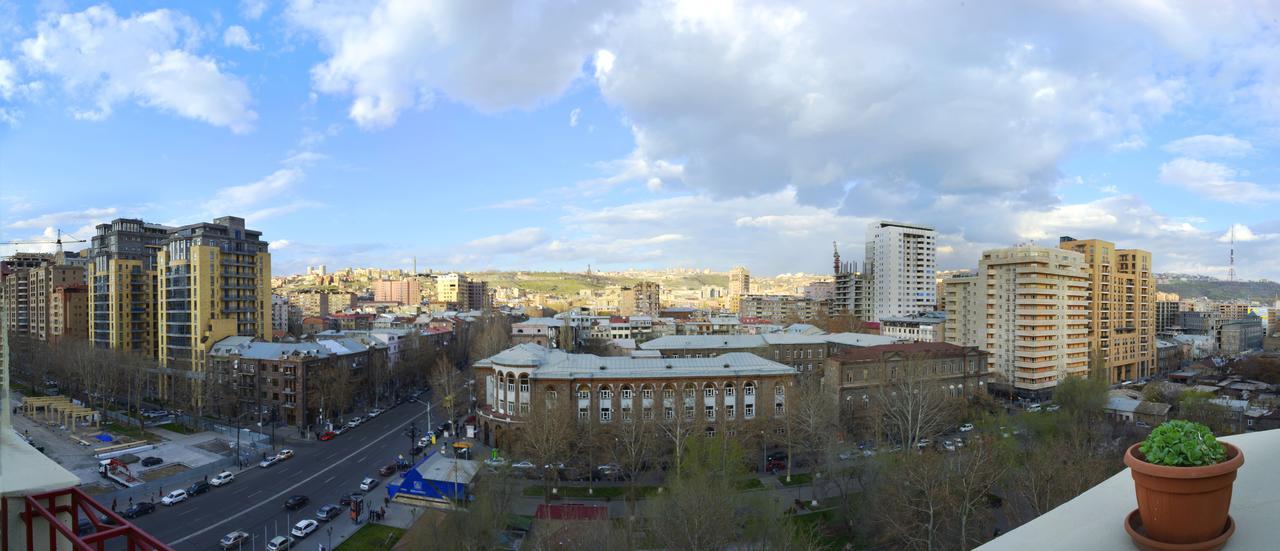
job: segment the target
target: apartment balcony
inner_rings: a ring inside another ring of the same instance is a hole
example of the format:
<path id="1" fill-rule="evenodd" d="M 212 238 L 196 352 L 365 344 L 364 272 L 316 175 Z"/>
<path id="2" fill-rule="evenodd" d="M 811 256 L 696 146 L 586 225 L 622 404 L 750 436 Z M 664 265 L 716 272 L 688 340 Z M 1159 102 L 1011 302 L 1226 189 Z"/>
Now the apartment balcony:
<path id="1" fill-rule="evenodd" d="M 979 547 L 983 551 L 1022 551 L 1028 549 L 1136 549 L 1123 526 L 1124 518 L 1137 507 L 1132 476 L 1128 468 L 1049 512 Z M 1280 472 L 1273 467 L 1280 463 L 1280 429 L 1224 437 L 1222 439 L 1239 447 L 1245 455 L 1245 463 L 1237 473 L 1230 512 L 1237 526 L 1234 536 L 1227 543 L 1225 550 L 1273 549 L 1280 540 L 1280 499 Z"/>

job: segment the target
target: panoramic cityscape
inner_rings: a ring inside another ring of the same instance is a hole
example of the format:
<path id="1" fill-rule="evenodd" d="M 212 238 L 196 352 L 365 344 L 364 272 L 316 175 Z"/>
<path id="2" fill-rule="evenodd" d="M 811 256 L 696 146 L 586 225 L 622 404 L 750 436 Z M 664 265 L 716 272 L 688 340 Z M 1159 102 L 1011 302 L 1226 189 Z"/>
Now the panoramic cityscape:
<path id="1" fill-rule="evenodd" d="M 1280 281 L 1280 163 L 1280 7 L 1266 2 L 831 3 L 796 1 L 521 2 L 249 0 L 208 5 L 140 1 L 0 3 L 0 548 L 18 550 L 595 550 L 1274 549 L 1280 539 Z"/>

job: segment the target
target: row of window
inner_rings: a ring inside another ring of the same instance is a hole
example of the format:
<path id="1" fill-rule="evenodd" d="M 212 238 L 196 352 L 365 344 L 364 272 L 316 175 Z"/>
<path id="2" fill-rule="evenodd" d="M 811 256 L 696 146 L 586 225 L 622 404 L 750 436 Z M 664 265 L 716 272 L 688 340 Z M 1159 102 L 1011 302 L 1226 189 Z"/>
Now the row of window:
<path id="1" fill-rule="evenodd" d="M 605 423 L 613 422 L 613 412 L 611 408 L 601 407 L 599 415 L 600 422 Z M 703 408 L 705 421 L 715 421 L 717 417 L 716 406 L 708 405 Z M 694 418 L 695 409 L 693 405 L 685 405 L 683 409 L 683 418 L 691 422 Z M 589 408 L 581 405 L 578 409 L 578 420 L 587 422 L 590 418 Z M 725 407 L 725 420 L 736 420 L 736 407 L 731 404 Z M 744 409 L 744 419 L 753 419 L 756 413 L 754 404 L 745 404 Z M 670 421 L 675 420 L 675 407 L 668 406 L 663 408 L 665 420 Z M 642 419 L 647 420 L 654 420 L 654 408 L 646 407 L 641 411 Z M 633 421 L 632 410 L 623 408 L 621 417 L 624 423 Z M 775 405 L 774 412 L 779 417 L 785 413 L 785 404 L 779 401 Z M 520 410 L 523 415 L 528 413 L 528 404 L 521 404 Z"/>

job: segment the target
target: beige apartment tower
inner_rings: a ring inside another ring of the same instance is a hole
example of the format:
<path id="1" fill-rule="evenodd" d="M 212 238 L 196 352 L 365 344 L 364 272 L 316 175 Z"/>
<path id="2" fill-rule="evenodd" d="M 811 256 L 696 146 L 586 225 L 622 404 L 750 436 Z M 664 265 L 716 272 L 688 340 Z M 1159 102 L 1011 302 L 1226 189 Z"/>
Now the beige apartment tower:
<path id="1" fill-rule="evenodd" d="M 620 311 L 623 316 L 640 315 L 656 316 L 661 309 L 660 300 L 660 285 L 655 282 L 641 281 L 629 287 L 621 288 L 620 305 Z"/>
<path id="2" fill-rule="evenodd" d="M 976 274 L 966 274 L 944 278 L 939 284 L 939 298 L 947 317 L 944 327 L 943 342 L 964 346 L 985 347 L 985 293 L 981 292 L 983 280 Z"/>
<path id="3" fill-rule="evenodd" d="M 1043 399 L 1050 396 L 1058 381 L 1068 376 L 1087 376 L 1089 363 L 1089 270 L 1082 253 L 1030 245 L 984 251 L 980 265 L 979 299 L 985 313 L 985 331 L 983 349 L 991 353 L 989 363 L 996 386 L 1011 394 L 1034 399 Z"/>
<path id="4" fill-rule="evenodd" d="M 1154 374 L 1157 370 L 1156 345 L 1156 296 L 1155 284 L 1151 271 L 1152 258 L 1150 252 L 1136 249 L 1117 249 L 1113 243 L 1101 240 L 1077 240 L 1070 237 L 1061 237 L 1060 248 L 1082 253 L 1089 270 L 1091 305 L 1090 350 L 1099 350 L 1108 371 L 1108 380 L 1112 383 L 1133 380 Z"/>

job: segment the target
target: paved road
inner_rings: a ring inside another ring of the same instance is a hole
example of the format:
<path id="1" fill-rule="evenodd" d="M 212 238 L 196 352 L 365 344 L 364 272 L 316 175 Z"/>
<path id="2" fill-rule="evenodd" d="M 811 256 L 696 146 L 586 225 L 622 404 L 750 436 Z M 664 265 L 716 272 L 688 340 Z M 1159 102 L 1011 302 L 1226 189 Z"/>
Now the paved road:
<path id="1" fill-rule="evenodd" d="M 372 508 L 381 507 L 387 479 L 377 476 L 376 469 L 395 460 L 397 454 L 406 453 L 410 443 L 402 430 L 415 420 L 420 430 L 426 428 L 426 406 L 417 402 L 406 402 L 328 442 L 311 441 L 289 445 L 297 453 L 294 458 L 265 469 L 255 467 L 238 475 L 234 482 L 172 507 L 158 506 L 158 510 L 135 521 L 140 527 L 179 550 L 219 549 L 217 541 L 232 530 L 243 530 L 256 537 L 255 545 L 245 545 L 244 549 L 264 549 L 264 538 L 287 534 L 293 523 L 305 518 L 314 518 L 314 512 L 325 503 L 338 503 L 339 496 L 357 489 L 360 480 L 368 475 L 381 481 L 366 498 Z M 357 528 L 346 513 L 331 522 L 335 543 Z M 316 549 L 320 543 L 328 547 L 326 525 L 322 523 L 318 531 L 307 537 L 297 548 Z M 311 503 L 297 511 L 286 511 L 283 506 L 285 499 L 294 494 L 308 495 Z"/>

